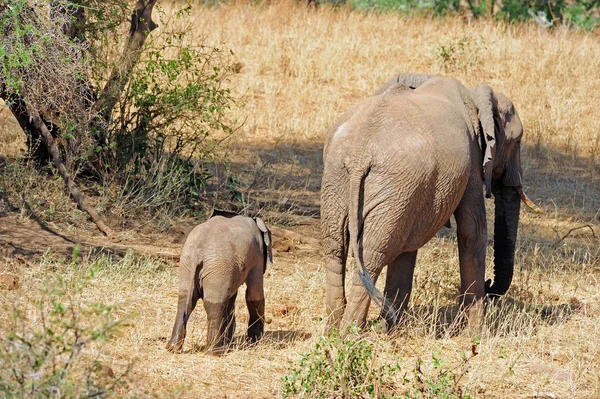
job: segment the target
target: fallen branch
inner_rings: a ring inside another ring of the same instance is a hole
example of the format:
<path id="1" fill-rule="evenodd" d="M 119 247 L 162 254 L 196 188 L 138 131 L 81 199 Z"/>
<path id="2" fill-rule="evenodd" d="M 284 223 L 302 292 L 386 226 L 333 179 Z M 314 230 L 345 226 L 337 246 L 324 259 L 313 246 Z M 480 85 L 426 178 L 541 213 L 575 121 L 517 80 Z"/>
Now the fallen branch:
<path id="1" fill-rule="evenodd" d="M 46 143 L 48 149 L 52 157 L 52 160 L 60 175 L 63 179 L 71 195 L 75 200 L 79 207 L 88 214 L 99 229 L 110 239 L 115 239 L 114 232 L 107 226 L 95 209 L 86 202 L 82 193 L 74 182 L 67 170 L 61 158 L 60 152 L 52 135 L 38 113 L 36 109 L 28 105 L 27 110 L 35 127 L 40 131 Z"/>
<path id="2" fill-rule="evenodd" d="M 596 237 L 595 233 L 591 225 L 587 224 L 581 226 L 570 229 L 564 236 L 554 243 L 554 246 L 556 246 L 566 238 L 574 231 L 581 229 L 586 228 L 586 227 L 590 229 L 592 233 L 593 238 L 597 238 Z"/>
<path id="3" fill-rule="evenodd" d="M 277 237 L 282 238 L 288 238 L 297 241 L 301 243 L 319 247 L 321 241 L 315 238 L 308 237 L 298 233 L 285 229 L 274 226 L 271 226 L 270 229 L 272 234 Z"/>

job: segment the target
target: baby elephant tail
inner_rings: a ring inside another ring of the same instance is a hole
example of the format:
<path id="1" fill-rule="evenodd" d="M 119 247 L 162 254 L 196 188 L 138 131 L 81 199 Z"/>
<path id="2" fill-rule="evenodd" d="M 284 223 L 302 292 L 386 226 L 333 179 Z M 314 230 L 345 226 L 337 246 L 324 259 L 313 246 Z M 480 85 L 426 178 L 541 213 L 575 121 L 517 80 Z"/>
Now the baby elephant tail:
<path id="1" fill-rule="evenodd" d="M 176 319 L 174 324 L 171 339 L 165 348 L 171 352 L 181 352 L 186 334 L 186 327 L 191 313 L 194 309 L 198 300 L 201 296 L 199 282 L 199 275 L 203 266 L 203 261 L 194 267 L 188 262 L 184 262 L 182 258 L 180 262 L 179 285 L 179 298 Z"/>

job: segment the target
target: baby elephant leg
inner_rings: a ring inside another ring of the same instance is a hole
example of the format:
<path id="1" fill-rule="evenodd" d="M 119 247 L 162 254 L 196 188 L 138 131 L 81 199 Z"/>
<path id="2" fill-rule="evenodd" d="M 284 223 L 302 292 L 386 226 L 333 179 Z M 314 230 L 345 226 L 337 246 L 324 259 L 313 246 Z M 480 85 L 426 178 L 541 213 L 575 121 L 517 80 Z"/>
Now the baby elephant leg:
<path id="1" fill-rule="evenodd" d="M 207 352 L 213 354 L 220 354 L 224 352 L 228 334 L 230 329 L 228 325 L 232 321 L 232 316 L 235 300 L 235 295 L 232 301 L 231 298 L 212 298 L 205 294 L 203 303 L 207 314 L 208 327 L 207 328 Z M 232 328 L 232 333 L 235 327 Z"/>
<path id="2" fill-rule="evenodd" d="M 225 324 L 226 330 L 225 343 L 228 344 L 232 341 L 235 331 L 236 324 L 235 315 L 235 304 L 237 296 L 237 291 L 230 299 L 226 309 L 225 318 Z"/>
<path id="3" fill-rule="evenodd" d="M 248 337 L 251 343 L 255 343 L 260 338 L 264 331 L 265 307 L 265 303 L 263 281 L 263 266 L 261 265 L 253 268 L 253 269 L 249 274 L 246 281 L 247 286 L 246 295 L 246 302 L 249 314 Z"/>

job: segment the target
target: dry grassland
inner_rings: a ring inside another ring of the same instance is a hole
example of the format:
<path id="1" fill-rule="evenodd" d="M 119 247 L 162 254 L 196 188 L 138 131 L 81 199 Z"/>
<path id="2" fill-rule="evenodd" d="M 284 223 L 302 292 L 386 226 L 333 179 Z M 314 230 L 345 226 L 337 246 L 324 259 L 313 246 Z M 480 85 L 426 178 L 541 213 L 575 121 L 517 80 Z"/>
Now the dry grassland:
<path id="1" fill-rule="evenodd" d="M 228 146 L 233 170 L 247 183 L 246 198 L 256 208 L 262 207 L 271 223 L 299 223 L 317 215 L 322 164 L 321 149 L 327 129 L 344 110 L 369 94 L 397 72 L 419 72 L 455 76 L 470 87 L 486 82 L 512 99 L 525 125 L 523 156 L 525 190 L 546 213 L 538 216 L 523 208 L 514 277 L 505 312 L 483 327 L 478 355 L 469 362 L 469 371 L 460 382 L 474 398 L 599 398 L 600 394 L 600 225 L 599 153 L 600 149 L 600 42 L 597 35 L 559 30 L 550 32 L 533 25 L 517 25 L 452 17 L 441 19 L 363 13 L 325 7 L 312 10 L 288 1 L 257 7 L 238 2 L 210 8 L 195 6 L 187 22 L 197 40 L 232 49 L 241 68 L 228 83 L 245 105 L 235 110 L 237 119 L 246 122 Z M 121 335 L 102 347 L 102 359 L 118 371 L 134 358 L 133 383 L 141 390 L 159 397 L 256 398 L 280 396 L 281 377 L 289 373 L 287 364 L 312 347 L 324 329 L 324 258 L 302 244 L 290 252 L 279 251 L 275 264 L 266 274 L 267 317 L 266 336 L 256 347 L 236 349 L 223 357 L 208 357 L 201 352 L 206 336 L 206 317 L 200 306 L 191 319 L 184 354 L 174 355 L 163 350 L 171 331 L 176 305 L 176 270 L 155 258 L 131 256 L 102 268 L 86 296 L 120 306 L 119 314 L 128 322 Z M 458 333 L 441 325 L 437 314 L 454 303 L 459 284 L 458 259 L 454 230 L 444 230 L 419 252 L 412 302 L 412 316 L 394 337 L 368 333 L 364 337 L 374 343 L 382 360 L 398 361 L 409 372 L 418 358 L 429 360 L 434 353 L 450 366 L 460 363 L 462 351 L 470 351 L 473 332 Z M 22 267 L 12 259 L 3 267 L 19 269 L 24 290 L 35 287 L 51 269 L 70 276 L 73 268 L 46 256 L 34 262 L 35 267 Z M 238 343 L 248 321 L 242 295 L 237 296 Z M 313 235 L 319 234 L 318 225 L 310 224 L 292 228 Z M 13 291 L 1 295 L 0 303 L 8 304 Z M 164 245 L 179 249 L 181 242 L 165 241 Z"/>

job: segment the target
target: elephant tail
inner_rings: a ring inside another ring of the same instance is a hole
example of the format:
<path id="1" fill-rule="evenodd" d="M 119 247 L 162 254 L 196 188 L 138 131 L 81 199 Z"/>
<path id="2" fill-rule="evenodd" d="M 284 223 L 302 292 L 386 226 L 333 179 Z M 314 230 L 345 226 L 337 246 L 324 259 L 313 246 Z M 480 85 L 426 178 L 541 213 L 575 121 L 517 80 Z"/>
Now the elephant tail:
<path id="1" fill-rule="evenodd" d="M 350 242 L 353 247 L 355 260 L 359 267 L 359 275 L 362 282 L 369 295 L 382 309 L 382 313 L 388 316 L 391 321 L 396 324 L 398 315 L 397 311 L 387 298 L 376 288 L 375 283 L 364 263 L 363 248 L 364 218 L 364 203 L 365 181 L 370 171 L 370 166 L 367 166 L 358 173 L 351 177 L 350 190 L 351 195 L 349 225 L 350 235 Z"/>
<path id="2" fill-rule="evenodd" d="M 202 270 L 204 263 L 202 260 L 200 263 L 196 264 L 189 272 L 190 281 L 188 281 L 188 285 L 182 291 L 180 286 L 180 292 L 185 292 L 186 296 L 182 308 L 184 323 L 186 323 L 189 318 L 191 313 L 194 306 L 195 298 L 197 299 L 201 294 L 201 287 L 200 274 Z"/>

